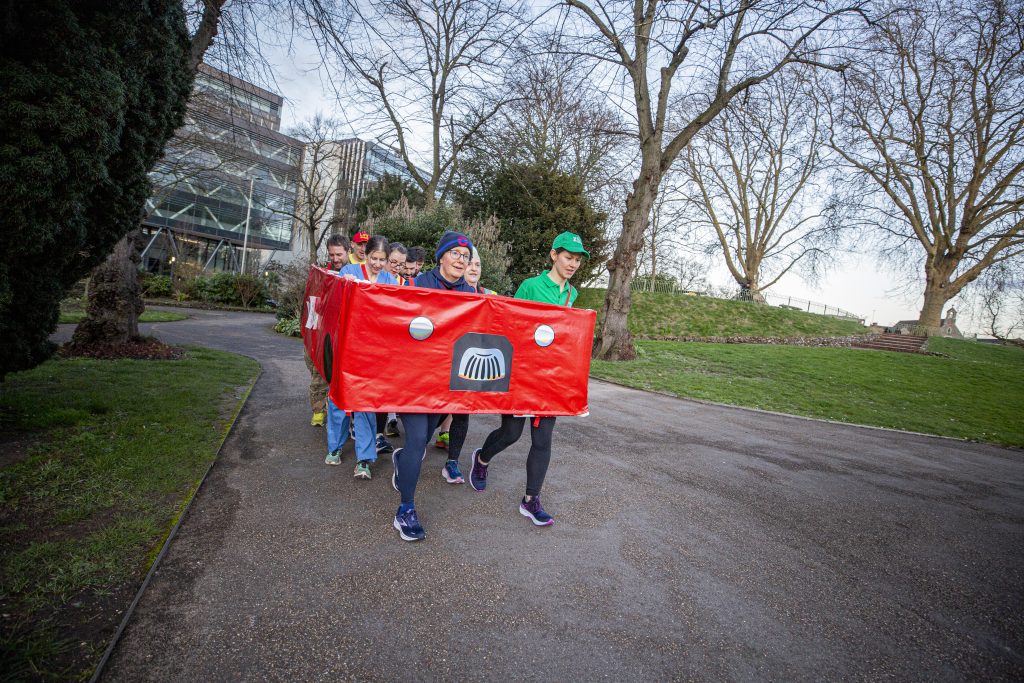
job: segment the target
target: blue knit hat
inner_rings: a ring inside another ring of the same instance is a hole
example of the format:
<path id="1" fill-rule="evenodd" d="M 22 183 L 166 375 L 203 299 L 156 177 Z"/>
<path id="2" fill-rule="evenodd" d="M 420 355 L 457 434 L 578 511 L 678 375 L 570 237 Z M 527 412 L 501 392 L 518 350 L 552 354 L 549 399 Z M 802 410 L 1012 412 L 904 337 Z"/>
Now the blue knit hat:
<path id="1" fill-rule="evenodd" d="M 449 230 L 445 232 L 441 238 L 437 249 L 435 253 L 435 261 L 439 262 L 444 253 L 456 247 L 466 247 L 471 253 L 474 248 L 470 239 L 464 234 Z"/>

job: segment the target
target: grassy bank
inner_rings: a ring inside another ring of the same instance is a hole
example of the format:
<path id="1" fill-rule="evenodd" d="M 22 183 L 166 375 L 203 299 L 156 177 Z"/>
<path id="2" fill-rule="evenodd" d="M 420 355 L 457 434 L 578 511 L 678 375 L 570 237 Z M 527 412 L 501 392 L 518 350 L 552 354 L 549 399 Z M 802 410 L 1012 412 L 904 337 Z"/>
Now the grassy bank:
<path id="1" fill-rule="evenodd" d="M 0 577 L 0 607 L 3 613 L 1 650 L 6 676 L 16 679 L 79 679 L 90 674 L 163 542 L 220 446 L 227 428 L 259 371 L 256 361 L 232 354 L 195 348 L 181 361 L 130 361 L 53 360 L 33 370 L 12 375 L 0 387 L 0 542 L 4 548 Z"/>
<path id="2" fill-rule="evenodd" d="M 633 362 L 614 363 L 593 361 L 591 375 L 629 386 L 686 397 L 794 414 L 1024 447 L 1024 348 L 996 347 L 968 341 L 932 339 L 929 349 L 949 356 L 942 357 L 840 348 L 807 348 L 790 346 L 692 343 L 647 341 L 637 343 L 641 358 Z"/>
<path id="3" fill-rule="evenodd" d="M 651 292 L 633 292 L 629 326 L 632 334 L 640 338 L 655 336 L 713 336 L 818 337 L 841 336 L 867 333 L 867 329 L 855 321 L 741 301 L 717 299 L 711 297 Z M 576 307 L 597 310 L 600 314 L 605 289 L 581 289 Z"/>
<path id="4" fill-rule="evenodd" d="M 139 323 L 171 322 L 187 319 L 189 315 L 179 312 L 155 310 L 146 310 L 141 315 L 139 319 Z M 60 314 L 59 324 L 76 324 L 82 321 L 86 317 L 85 310 L 77 309 L 79 310 L 62 310 Z"/>

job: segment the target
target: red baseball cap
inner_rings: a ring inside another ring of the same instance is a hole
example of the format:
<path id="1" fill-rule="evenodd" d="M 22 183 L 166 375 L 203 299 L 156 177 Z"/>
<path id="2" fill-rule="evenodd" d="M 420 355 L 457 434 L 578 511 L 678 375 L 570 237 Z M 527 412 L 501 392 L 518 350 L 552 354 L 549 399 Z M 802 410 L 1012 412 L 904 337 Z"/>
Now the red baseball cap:
<path id="1" fill-rule="evenodd" d="M 364 243 L 369 241 L 370 236 L 367 232 L 363 231 L 359 231 L 354 234 L 352 238 L 352 242 L 357 243 Z"/>

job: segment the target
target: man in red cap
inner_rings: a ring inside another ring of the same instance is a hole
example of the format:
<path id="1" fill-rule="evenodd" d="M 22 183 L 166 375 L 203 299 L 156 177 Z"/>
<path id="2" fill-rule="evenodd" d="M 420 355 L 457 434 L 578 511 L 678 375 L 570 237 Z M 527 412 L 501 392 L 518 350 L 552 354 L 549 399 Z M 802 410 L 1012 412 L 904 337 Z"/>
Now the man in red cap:
<path id="1" fill-rule="evenodd" d="M 349 262 L 352 264 L 366 264 L 366 245 L 370 238 L 369 233 L 361 229 L 354 233 L 351 239 L 351 247 L 349 255 Z"/>

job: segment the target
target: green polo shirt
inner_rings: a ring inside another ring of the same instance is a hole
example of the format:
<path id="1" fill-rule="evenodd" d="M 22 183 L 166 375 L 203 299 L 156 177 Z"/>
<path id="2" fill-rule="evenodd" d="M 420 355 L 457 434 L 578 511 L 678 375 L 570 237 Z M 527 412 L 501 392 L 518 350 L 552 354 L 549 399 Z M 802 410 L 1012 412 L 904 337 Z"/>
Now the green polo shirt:
<path id="1" fill-rule="evenodd" d="M 539 275 L 523 281 L 515 294 L 515 298 L 535 301 L 565 306 L 568 293 L 568 306 L 572 306 L 579 292 L 567 282 L 564 286 L 569 287 L 569 292 L 559 286 L 548 276 L 550 271 L 546 270 Z"/>

